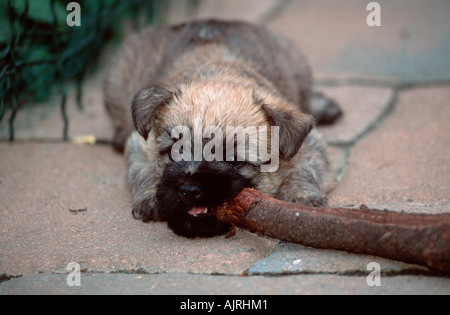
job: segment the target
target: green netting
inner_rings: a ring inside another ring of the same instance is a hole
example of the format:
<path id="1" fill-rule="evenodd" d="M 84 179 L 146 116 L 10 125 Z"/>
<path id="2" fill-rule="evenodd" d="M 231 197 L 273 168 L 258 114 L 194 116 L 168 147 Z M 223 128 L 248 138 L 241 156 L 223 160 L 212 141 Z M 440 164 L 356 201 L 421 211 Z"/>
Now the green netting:
<path id="1" fill-rule="evenodd" d="M 81 7 L 81 26 L 68 26 L 66 19 L 72 11 L 67 9 L 68 0 L 0 0 L 0 123 L 4 118 L 8 119 L 10 140 L 14 140 L 14 121 L 17 111 L 26 104 L 32 102 L 39 103 L 47 100 L 55 87 L 61 95 L 61 111 L 64 122 L 63 139 L 68 140 L 68 118 L 66 112 L 66 92 L 65 83 L 70 79 L 77 83 L 77 101 L 81 108 L 82 82 L 88 72 L 93 69 L 104 45 L 109 42 L 121 40 L 122 20 L 133 21 L 135 28 L 146 24 L 159 23 L 159 9 L 162 5 L 162 0 L 82 0 L 76 1 Z"/>

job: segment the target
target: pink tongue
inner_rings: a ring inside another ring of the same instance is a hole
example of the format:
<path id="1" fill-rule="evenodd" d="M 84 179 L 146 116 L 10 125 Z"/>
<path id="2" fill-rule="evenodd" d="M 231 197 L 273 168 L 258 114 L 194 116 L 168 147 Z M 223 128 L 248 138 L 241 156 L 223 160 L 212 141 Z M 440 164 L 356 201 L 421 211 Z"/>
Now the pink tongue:
<path id="1" fill-rule="evenodd" d="M 194 207 L 187 212 L 192 215 L 197 215 L 202 214 L 206 207 Z"/>

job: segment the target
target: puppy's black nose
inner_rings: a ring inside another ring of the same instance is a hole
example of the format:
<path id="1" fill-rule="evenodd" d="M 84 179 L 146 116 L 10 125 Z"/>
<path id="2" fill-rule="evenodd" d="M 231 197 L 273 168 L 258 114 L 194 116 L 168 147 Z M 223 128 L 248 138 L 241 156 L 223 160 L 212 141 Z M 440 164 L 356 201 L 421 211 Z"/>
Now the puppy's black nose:
<path id="1" fill-rule="evenodd" d="M 180 186 L 179 191 L 179 195 L 182 200 L 186 202 L 193 202 L 198 201 L 203 197 L 203 193 L 200 187 L 194 184 L 190 183 L 185 183 Z"/>

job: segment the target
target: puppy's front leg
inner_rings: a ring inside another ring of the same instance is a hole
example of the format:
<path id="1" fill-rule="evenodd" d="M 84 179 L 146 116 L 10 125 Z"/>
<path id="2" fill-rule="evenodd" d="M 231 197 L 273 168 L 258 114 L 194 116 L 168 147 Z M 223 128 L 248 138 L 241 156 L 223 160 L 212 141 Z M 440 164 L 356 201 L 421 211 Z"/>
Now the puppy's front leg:
<path id="1" fill-rule="evenodd" d="M 297 155 L 292 159 L 292 164 L 291 174 L 285 178 L 276 196 L 277 198 L 285 201 L 298 203 L 315 206 L 323 206 L 327 205 L 327 201 L 326 194 L 330 189 L 333 184 L 334 180 L 331 174 L 330 167 L 325 150 L 325 145 L 320 136 L 314 129 L 307 137 L 302 147 Z"/>
<path id="2" fill-rule="evenodd" d="M 125 153 L 126 155 L 128 166 L 127 173 L 128 183 L 131 189 L 133 200 L 133 208 L 132 213 L 135 219 L 141 219 L 145 222 L 152 220 L 158 220 L 155 209 L 157 184 L 159 181 L 159 176 L 157 172 L 156 159 L 153 155 L 155 154 L 155 146 L 150 137 L 147 142 L 136 132 L 133 133 L 128 140 Z"/>

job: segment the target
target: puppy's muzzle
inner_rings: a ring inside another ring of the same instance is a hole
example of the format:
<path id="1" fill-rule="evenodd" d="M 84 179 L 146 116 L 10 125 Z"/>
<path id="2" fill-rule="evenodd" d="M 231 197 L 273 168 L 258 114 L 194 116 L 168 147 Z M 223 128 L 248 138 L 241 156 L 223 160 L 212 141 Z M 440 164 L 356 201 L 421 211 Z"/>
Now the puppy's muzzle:
<path id="1" fill-rule="evenodd" d="M 184 203 L 189 204 L 193 204 L 199 202 L 204 196 L 202 189 L 197 185 L 192 183 L 185 183 L 180 186 L 179 191 L 178 193 L 180 198 Z"/>
<path id="2" fill-rule="evenodd" d="M 192 207 L 187 210 L 187 213 L 195 217 L 202 215 L 209 215 L 209 208 L 201 204 L 204 204 L 204 193 L 200 186 L 194 183 L 190 182 L 186 182 L 181 185 L 178 191 L 178 195 L 181 201 L 187 205 Z"/>

